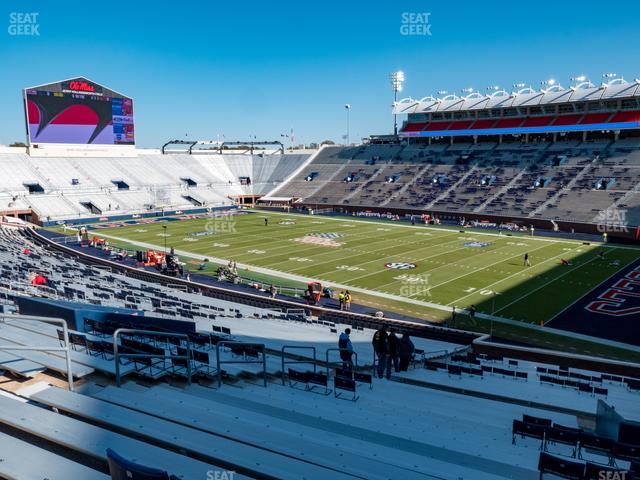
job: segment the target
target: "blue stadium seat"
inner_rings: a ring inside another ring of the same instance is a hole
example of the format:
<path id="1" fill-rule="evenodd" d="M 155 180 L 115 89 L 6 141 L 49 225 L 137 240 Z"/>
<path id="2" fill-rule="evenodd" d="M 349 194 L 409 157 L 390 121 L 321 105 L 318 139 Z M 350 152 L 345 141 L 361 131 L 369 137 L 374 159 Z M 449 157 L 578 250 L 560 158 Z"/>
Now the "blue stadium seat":
<path id="1" fill-rule="evenodd" d="M 171 476 L 165 471 L 136 464 L 122 457 L 112 450 L 108 449 L 106 450 L 110 473 L 112 480 L 178 480 L 177 477 Z"/>

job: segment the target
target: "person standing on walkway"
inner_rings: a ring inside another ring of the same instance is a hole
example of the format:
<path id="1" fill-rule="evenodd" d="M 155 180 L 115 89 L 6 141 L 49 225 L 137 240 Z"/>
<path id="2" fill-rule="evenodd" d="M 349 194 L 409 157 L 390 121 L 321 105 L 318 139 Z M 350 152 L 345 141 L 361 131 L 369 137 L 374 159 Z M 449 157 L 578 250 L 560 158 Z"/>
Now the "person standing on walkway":
<path id="1" fill-rule="evenodd" d="M 343 363 L 342 368 L 349 371 L 353 369 L 353 363 L 352 359 L 353 351 L 353 346 L 350 338 L 351 328 L 346 328 L 339 338 L 338 346 L 340 350 L 340 357 Z"/>
<path id="2" fill-rule="evenodd" d="M 348 290 L 345 292 L 344 299 L 344 308 L 346 311 L 350 311 L 352 298 L 351 294 Z"/>
<path id="3" fill-rule="evenodd" d="M 398 350 L 399 356 L 399 370 L 403 372 L 407 371 L 412 358 L 415 351 L 415 347 L 408 333 L 404 333 L 400 341 Z"/>
<path id="4" fill-rule="evenodd" d="M 345 302 L 345 292 L 343 291 L 341 291 L 338 296 L 339 304 L 339 308 L 341 311 L 344 310 Z"/>
<path id="5" fill-rule="evenodd" d="M 399 347 L 400 339 L 396 336 L 395 330 L 391 329 L 390 333 L 388 337 L 389 351 L 389 363 L 394 365 L 394 372 L 399 372 L 399 363 L 400 359 L 399 354 Z M 388 373 L 387 377 L 388 379 L 390 375 Z"/>
<path id="6" fill-rule="evenodd" d="M 383 326 L 375 332 L 372 341 L 373 348 L 377 358 L 377 372 L 378 378 L 382 379 L 386 369 L 387 373 L 387 377 L 390 377 L 389 347 L 387 328 L 386 326 Z"/>

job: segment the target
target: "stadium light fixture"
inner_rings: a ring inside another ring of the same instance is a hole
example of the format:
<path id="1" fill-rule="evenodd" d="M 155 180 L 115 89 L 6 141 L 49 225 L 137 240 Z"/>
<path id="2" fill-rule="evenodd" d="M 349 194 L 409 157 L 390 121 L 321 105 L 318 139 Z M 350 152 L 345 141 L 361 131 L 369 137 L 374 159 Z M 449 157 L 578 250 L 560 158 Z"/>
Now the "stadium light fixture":
<path id="1" fill-rule="evenodd" d="M 556 80 L 552 78 L 544 81 L 541 81 L 541 85 L 546 86 L 552 86 L 556 84 Z"/>
<path id="2" fill-rule="evenodd" d="M 394 95 L 394 135 L 397 136 L 397 112 L 396 114 L 395 109 L 397 102 L 397 94 L 402 91 L 405 78 L 404 72 L 400 71 L 397 71 L 390 74 L 391 84 L 393 89 Z"/>
<path id="3" fill-rule="evenodd" d="M 350 145 L 350 116 L 351 104 L 345 104 L 344 107 L 346 111 L 346 123 L 347 127 L 346 140 L 347 145 Z"/>
<path id="4" fill-rule="evenodd" d="M 581 76 L 571 77 L 570 81 L 578 83 L 584 82 L 589 80 L 588 79 L 585 75 L 579 75 Z"/>
<path id="5" fill-rule="evenodd" d="M 618 76 L 617 73 L 606 73 L 602 75 L 603 78 L 608 79 L 613 79 L 617 77 Z"/>
<path id="6" fill-rule="evenodd" d="M 465 93 L 469 94 L 473 92 L 474 90 L 474 88 L 470 87 L 466 88 L 461 89 L 461 93 Z"/>
<path id="7" fill-rule="evenodd" d="M 441 90 L 437 91 L 438 96 L 439 95 L 443 95 L 443 96 L 448 94 L 449 92 L 445 90 Z"/>
<path id="8" fill-rule="evenodd" d="M 524 88 L 527 86 L 525 83 L 515 83 L 514 85 L 513 83 L 513 88 L 519 89 Z"/>

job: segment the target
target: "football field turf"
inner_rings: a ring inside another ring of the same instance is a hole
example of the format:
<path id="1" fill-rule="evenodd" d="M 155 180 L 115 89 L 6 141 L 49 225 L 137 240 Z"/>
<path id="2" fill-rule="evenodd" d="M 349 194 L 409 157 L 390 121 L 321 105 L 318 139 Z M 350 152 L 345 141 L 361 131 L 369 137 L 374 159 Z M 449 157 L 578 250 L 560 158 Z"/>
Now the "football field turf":
<path id="1" fill-rule="evenodd" d="M 255 212 L 226 217 L 147 223 L 94 230 L 93 234 L 107 237 L 112 243 L 125 242 L 139 246 L 154 246 L 162 250 L 165 240 L 180 253 L 194 254 L 191 261 L 183 255 L 182 260 L 193 265 L 197 256 L 227 260 L 231 259 L 250 267 L 240 275 L 251 277 L 252 272 L 284 277 L 283 282 L 318 280 L 325 284 L 353 290 L 354 301 L 428 319 L 434 307 L 441 313 L 454 307 L 463 308 L 476 304 L 478 311 L 533 323 L 547 321 L 628 264 L 640 258 L 640 249 L 613 245 L 587 244 L 577 241 L 491 233 L 471 230 L 462 232 L 456 229 L 337 217 Z M 524 264 L 524 253 L 529 253 L 531 267 Z M 604 260 L 598 255 L 604 251 Z"/>

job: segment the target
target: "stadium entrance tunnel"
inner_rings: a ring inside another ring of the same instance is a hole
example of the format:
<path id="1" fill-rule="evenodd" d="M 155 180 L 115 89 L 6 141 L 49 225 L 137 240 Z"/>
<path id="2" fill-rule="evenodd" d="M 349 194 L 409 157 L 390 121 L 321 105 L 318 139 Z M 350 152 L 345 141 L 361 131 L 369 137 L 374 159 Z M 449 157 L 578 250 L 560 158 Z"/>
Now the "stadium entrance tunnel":
<path id="1" fill-rule="evenodd" d="M 555 258 L 556 266 L 539 274 L 535 272 L 536 263 L 535 254 L 531 258 L 531 266 L 526 266 L 523 258 L 512 259 L 511 263 L 521 265 L 524 273 L 531 268 L 531 277 L 503 291 L 497 286 L 494 291 L 483 290 L 484 300 L 475 304 L 477 313 L 509 319 L 508 323 L 495 320 L 465 317 L 456 323 L 456 327 L 476 331 L 493 332 L 494 338 L 527 343 L 538 331 L 542 335 L 545 331 L 535 330 L 524 336 L 522 331 L 513 320 L 542 327 L 547 327 L 640 347 L 640 339 L 637 320 L 640 316 L 640 249 L 607 245 L 596 247 L 569 259 Z"/>
<path id="2" fill-rule="evenodd" d="M 181 177 L 180 180 L 188 187 L 197 187 L 197 182 L 191 178 L 187 177 Z"/>
<path id="3" fill-rule="evenodd" d="M 125 181 L 121 180 L 112 180 L 112 182 L 118 189 L 119 190 L 129 190 L 129 186 Z"/>
<path id="4" fill-rule="evenodd" d="M 186 194 L 181 196 L 183 198 L 192 204 L 196 206 L 200 207 L 204 205 L 204 202 L 201 201 L 190 195 Z"/>
<path id="5" fill-rule="evenodd" d="M 102 214 L 102 210 L 95 205 L 95 204 L 90 201 L 81 201 L 80 204 L 90 212 L 93 214 L 101 215 Z"/>
<path id="6" fill-rule="evenodd" d="M 37 194 L 44 193 L 44 189 L 39 183 L 35 182 L 26 182 L 23 184 L 28 191 L 29 194 Z"/>

